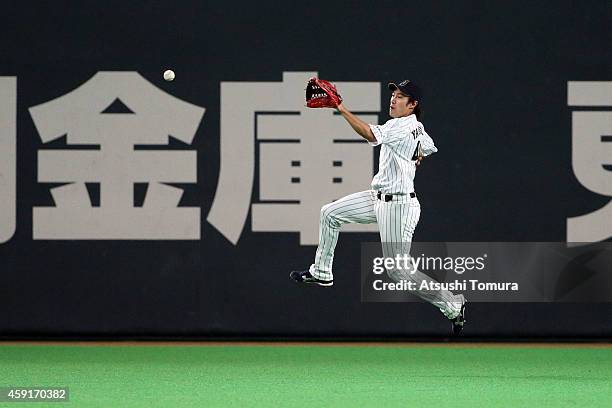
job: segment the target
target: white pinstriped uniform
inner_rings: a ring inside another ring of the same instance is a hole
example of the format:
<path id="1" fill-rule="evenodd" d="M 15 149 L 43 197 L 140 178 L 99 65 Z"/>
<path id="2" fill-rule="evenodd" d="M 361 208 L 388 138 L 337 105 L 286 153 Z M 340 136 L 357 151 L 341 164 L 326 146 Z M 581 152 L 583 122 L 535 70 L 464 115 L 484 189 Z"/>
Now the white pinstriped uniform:
<path id="1" fill-rule="evenodd" d="M 413 234 L 419 219 L 421 210 L 417 197 L 410 197 L 410 193 L 414 193 L 414 180 L 416 169 L 415 154 L 419 148 L 423 155 L 427 156 L 437 151 L 432 139 L 425 131 L 423 126 L 413 114 L 408 116 L 389 120 L 383 125 L 369 125 L 377 141 L 369 142 L 372 146 L 381 145 L 378 172 L 372 180 L 371 189 L 346 196 L 322 207 L 320 220 L 319 241 L 314 264 L 310 268 L 310 273 L 316 278 L 324 280 L 333 280 L 332 268 L 334 253 L 340 228 L 343 224 L 350 223 L 368 224 L 378 222 L 384 257 L 394 257 L 398 254 L 409 254 Z M 451 292 L 445 290 L 435 291 L 414 291 L 420 297 L 438 307 L 448 317 L 452 318 L 459 312 L 460 302 Z M 408 270 L 392 269 L 386 272 L 396 283 L 402 280 L 415 281 L 417 289 L 422 280 L 434 280 L 418 270 L 412 274 Z M 387 202 L 377 198 L 378 190 L 384 194 L 393 194 L 393 199 Z"/>

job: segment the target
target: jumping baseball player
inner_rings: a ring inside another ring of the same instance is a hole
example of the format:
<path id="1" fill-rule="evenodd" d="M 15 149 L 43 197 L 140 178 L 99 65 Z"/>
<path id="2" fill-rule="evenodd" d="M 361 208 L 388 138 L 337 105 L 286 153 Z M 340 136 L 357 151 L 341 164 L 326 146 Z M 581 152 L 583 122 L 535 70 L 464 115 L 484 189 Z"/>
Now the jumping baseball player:
<path id="1" fill-rule="evenodd" d="M 389 110 L 390 119 L 383 125 L 367 124 L 349 111 L 342 103 L 342 99 L 333 84 L 313 77 L 308 83 L 306 91 L 307 107 L 332 107 L 337 109 L 353 129 L 373 146 L 381 145 L 378 172 L 372 180 L 371 189 L 346 196 L 322 207 L 320 220 L 319 241 L 314 263 L 308 270 L 290 272 L 290 277 L 298 283 L 333 286 L 332 264 L 340 227 L 347 223 L 378 223 L 383 247 L 383 257 L 394 257 L 399 254 L 409 254 L 412 237 L 420 216 L 420 204 L 414 191 L 414 180 L 416 169 L 422 158 L 438 151 L 420 120 L 422 93 L 419 87 L 409 80 L 388 84 L 391 95 Z M 454 334 L 460 334 L 465 322 L 465 300 L 463 295 L 455 295 L 446 290 L 415 290 L 415 294 L 437 307 L 452 322 Z M 393 281 L 413 281 L 418 289 L 423 280 L 435 281 L 416 269 L 391 268 L 386 271 Z"/>

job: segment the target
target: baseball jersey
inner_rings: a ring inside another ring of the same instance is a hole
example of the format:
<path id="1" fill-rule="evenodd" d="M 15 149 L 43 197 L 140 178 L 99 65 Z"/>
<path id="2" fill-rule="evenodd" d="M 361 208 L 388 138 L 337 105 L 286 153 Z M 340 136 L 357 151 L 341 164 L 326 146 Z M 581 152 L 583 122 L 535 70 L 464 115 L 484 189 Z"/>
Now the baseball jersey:
<path id="1" fill-rule="evenodd" d="M 414 192 L 414 179 L 416 171 L 416 157 L 419 147 L 425 157 L 437 151 L 434 142 L 424 129 L 423 124 L 417 120 L 415 114 L 407 116 L 391 119 L 383 125 L 369 125 L 376 139 L 376 142 L 367 142 L 373 146 L 381 145 L 378 173 L 374 177 L 371 185 L 373 190 L 380 191 L 387 194 L 408 194 Z"/>

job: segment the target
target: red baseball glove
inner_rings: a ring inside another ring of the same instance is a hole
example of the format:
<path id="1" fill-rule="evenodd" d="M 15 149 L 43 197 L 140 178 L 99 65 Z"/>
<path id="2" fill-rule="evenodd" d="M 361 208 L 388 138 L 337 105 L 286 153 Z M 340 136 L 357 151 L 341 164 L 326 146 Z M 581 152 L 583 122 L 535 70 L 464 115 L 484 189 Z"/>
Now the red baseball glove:
<path id="1" fill-rule="evenodd" d="M 309 79 L 306 88 L 306 106 L 310 108 L 336 108 L 342 102 L 342 98 L 337 91 L 336 86 L 327 81 L 313 77 Z"/>

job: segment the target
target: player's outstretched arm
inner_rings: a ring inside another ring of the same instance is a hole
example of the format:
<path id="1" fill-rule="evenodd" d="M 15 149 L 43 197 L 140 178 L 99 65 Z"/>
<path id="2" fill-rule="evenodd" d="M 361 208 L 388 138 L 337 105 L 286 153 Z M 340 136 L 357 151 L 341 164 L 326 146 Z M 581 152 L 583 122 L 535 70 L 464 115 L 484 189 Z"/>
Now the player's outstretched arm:
<path id="1" fill-rule="evenodd" d="M 354 130 L 362 137 L 368 141 L 373 143 L 377 141 L 369 125 L 349 111 L 343 104 L 338 104 L 337 109 Z"/>

